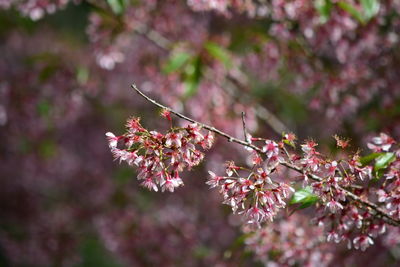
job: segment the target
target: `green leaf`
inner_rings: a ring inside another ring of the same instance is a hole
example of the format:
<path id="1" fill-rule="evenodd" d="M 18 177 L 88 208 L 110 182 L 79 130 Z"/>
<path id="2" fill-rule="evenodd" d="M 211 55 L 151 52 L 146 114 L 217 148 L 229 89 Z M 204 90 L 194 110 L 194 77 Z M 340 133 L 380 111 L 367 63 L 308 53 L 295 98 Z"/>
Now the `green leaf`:
<path id="1" fill-rule="evenodd" d="M 360 158 L 360 163 L 364 166 L 368 165 L 371 162 L 375 159 L 384 154 L 382 153 L 372 153 L 370 154 Z"/>
<path id="2" fill-rule="evenodd" d="M 368 21 L 378 14 L 380 7 L 379 1 L 377 0 L 360 0 L 361 5 L 362 9 L 362 13 L 354 6 L 353 5 L 346 2 L 342 1 L 338 3 L 339 7 L 341 8 L 350 14 L 356 19 L 363 24 L 367 23 Z"/>
<path id="3" fill-rule="evenodd" d="M 320 17 L 321 22 L 324 23 L 329 19 L 330 15 L 333 5 L 331 1 L 332 0 L 316 0 L 314 3 L 314 5 Z"/>
<path id="4" fill-rule="evenodd" d="M 340 1 L 338 4 L 338 6 L 342 9 L 347 12 L 360 22 L 363 23 L 365 23 L 364 17 L 353 5 L 343 1 Z"/>
<path id="5" fill-rule="evenodd" d="M 169 60 L 166 64 L 163 69 L 164 72 L 168 74 L 174 72 L 175 72 L 182 68 L 189 60 L 192 56 L 191 54 L 184 52 L 181 52 L 177 53 L 173 53 Z"/>
<path id="6" fill-rule="evenodd" d="M 43 100 L 39 102 L 36 107 L 37 109 L 38 114 L 42 117 L 48 117 L 50 113 L 51 109 L 51 105 L 49 101 L 45 100 Z"/>
<path id="7" fill-rule="evenodd" d="M 197 92 L 198 87 L 199 83 L 197 80 L 190 79 L 186 79 L 184 82 L 185 89 L 184 96 L 187 98 L 192 96 L 196 94 Z"/>
<path id="8" fill-rule="evenodd" d="M 375 165 L 374 168 L 375 171 L 379 171 L 379 170 L 387 168 L 389 164 L 395 160 L 395 158 L 396 158 L 394 153 L 388 152 L 389 153 L 385 153 L 377 158 L 376 159 Z"/>
<path id="9" fill-rule="evenodd" d="M 295 145 L 293 141 L 285 140 L 283 140 L 283 144 L 284 143 L 294 148 L 295 148 Z"/>
<path id="10" fill-rule="evenodd" d="M 299 204 L 301 205 L 297 208 L 299 209 L 303 209 L 311 206 L 316 203 L 319 199 L 316 195 L 312 193 L 312 191 L 311 187 L 308 186 L 308 187 L 297 190 L 293 195 L 290 201 L 290 204 Z"/>
<path id="11" fill-rule="evenodd" d="M 82 85 L 87 83 L 87 82 L 89 78 L 89 69 L 83 66 L 78 66 L 76 70 L 76 79 L 78 82 L 78 83 Z"/>
<path id="12" fill-rule="evenodd" d="M 380 5 L 378 0 L 362 0 L 360 1 L 363 8 L 364 17 L 365 21 L 367 21 L 373 18 L 379 11 Z"/>
<path id="13" fill-rule="evenodd" d="M 198 89 L 202 75 L 202 65 L 200 57 L 197 57 L 193 59 L 193 60 L 189 62 L 185 68 L 184 77 L 184 82 L 185 88 L 184 97 L 187 98 L 192 96 L 196 94 Z"/>
<path id="14" fill-rule="evenodd" d="M 213 42 L 207 42 L 204 46 L 208 53 L 216 59 L 220 61 L 224 64 L 226 68 L 230 68 L 232 65 L 232 60 L 228 50 L 227 50 L 221 46 Z"/>
<path id="15" fill-rule="evenodd" d="M 126 5 L 126 0 L 107 0 L 108 5 L 110 6 L 112 10 L 115 14 L 120 15 L 124 12 Z"/>

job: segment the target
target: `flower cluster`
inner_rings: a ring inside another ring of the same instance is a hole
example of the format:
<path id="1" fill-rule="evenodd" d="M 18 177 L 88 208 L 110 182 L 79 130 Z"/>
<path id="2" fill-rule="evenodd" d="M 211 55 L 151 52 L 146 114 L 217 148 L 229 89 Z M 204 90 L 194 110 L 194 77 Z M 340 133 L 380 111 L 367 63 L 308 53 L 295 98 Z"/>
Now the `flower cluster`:
<path id="1" fill-rule="evenodd" d="M 309 140 L 302 145 L 302 155 L 290 157 L 291 162 L 303 170 L 304 184 L 311 186 L 312 191 L 319 199 L 319 204 L 314 221 L 320 226 L 324 227 L 327 240 L 337 242 L 346 241 L 348 246 L 363 250 L 374 243 L 373 238 L 386 232 L 386 222 L 369 209 L 361 206 L 353 197 L 367 200 L 377 198 L 381 202 L 385 202 L 387 213 L 395 219 L 399 219 L 400 204 L 399 153 L 388 152 L 395 142 L 394 139 L 383 133 L 378 137 L 373 138 L 368 147 L 373 150 L 376 163 L 374 167 L 366 163 L 357 153 L 348 159 L 332 160 L 326 158 L 316 150 L 317 143 Z M 376 192 L 376 198 L 365 185 L 373 179 L 379 179 L 380 175 L 386 178 L 385 182 L 380 182 L 381 186 Z M 335 135 L 338 147 L 342 149 L 348 147 L 348 140 L 344 141 Z M 349 198 L 349 192 L 354 196 Z"/>
<path id="2" fill-rule="evenodd" d="M 329 266 L 333 259 L 332 250 L 327 243 L 323 244 L 323 240 L 321 240 L 321 230 L 312 226 L 304 215 L 294 214 L 293 216 L 278 220 L 272 225 L 268 225 L 255 232 L 245 226 L 243 230 L 247 236 L 245 239 L 246 249 L 252 251 L 259 260 L 267 265 L 276 266 Z"/>
<path id="3" fill-rule="evenodd" d="M 383 160 L 384 158 L 389 165 L 386 172 L 383 174 L 381 179 L 383 180 L 380 187 L 376 192 L 377 197 L 379 202 L 383 204 L 385 209 L 393 218 L 400 219 L 400 150 L 398 149 L 392 152 L 389 151 L 391 145 L 395 143 L 393 139 L 387 135 L 381 134 L 380 137 L 373 140 L 375 144 L 379 146 L 377 151 L 386 151 L 385 153 L 381 153 L 378 159 Z M 377 174 L 380 175 L 379 171 Z"/>
<path id="4" fill-rule="evenodd" d="M 265 140 L 265 144 L 262 149 L 266 156 L 265 160 L 255 151 L 252 152 L 252 167 L 250 168 L 236 166 L 232 160 L 226 163 L 226 176 L 217 176 L 214 172 L 209 171 L 210 176 L 207 183 L 211 188 L 218 187 L 220 192 L 224 198 L 224 204 L 230 205 L 234 213 L 238 211 L 239 214 L 244 214 L 248 223 L 258 225 L 262 222 L 269 220 L 272 221 L 278 211 L 286 206 L 285 199 L 287 199 L 294 190 L 289 184 L 282 182 L 275 181 L 272 175 L 276 172 L 276 168 L 279 162 L 281 152 L 276 142 L 269 140 Z"/>
<path id="5" fill-rule="evenodd" d="M 298 163 L 303 167 L 304 173 L 305 183 L 310 185 L 314 194 L 318 196 L 321 205 L 317 210 L 315 221 L 319 226 L 324 226 L 327 240 L 337 242 L 346 241 L 350 249 L 353 246 L 357 249 L 365 250 L 368 246 L 373 244 L 372 238 L 385 232 L 385 225 L 381 220 L 376 218 L 366 209 L 360 209 L 354 201 L 347 196 L 343 188 L 350 188 L 358 182 L 369 181 L 372 177 L 372 166 L 362 166 L 358 154 L 352 156 L 349 160 L 343 159 L 337 161 L 324 158 L 315 148 L 318 145 L 313 141 L 307 141 L 302 147 L 303 154 Z M 366 193 L 362 187 L 357 190 L 352 190 L 353 193 L 361 197 Z M 343 147 L 343 142 L 336 136 L 338 147 Z M 308 177 L 319 177 L 311 182 L 308 181 Z"/>
<path id="6" fill-rule="evenodd" d="M 201 134 L 201 127 L 196 124 L 190 124 L 185 127 L 173 128 L 165 135 L 156 131 L 149 131 L 141 126 L 140 122 L 140 118 L 133 117 L 128 120 L 126 124 L 127 131 L 124 135 L 116 136 L 112 133 L 108 132 L 106 134 L 112 154 L 116 160 L 125 161 L 132 166 L 136 165 L 139 172 L 137 178 L 142 181 L 141 185 L 151 190 L 158 191 L 158 186 L 160 186 L 162 191 L 172 191 L 183 184 L 180 174 L 185 168 L 190 169 L 200 163 L 204 159 L 204 154 L 196 147 L 200 146 L 204 149 L 210 149 L 214 140 L 214 136 L 210 131 L 206 134 Z M 124 148 L 119 148 L 119 143 L 123 144 Z"/>
<path id="7" fill-rule="evenodd" d="M 368 148 L 374 151 L 375 152 L 381 152 L 383 151 L 387 152 L 395 142 L 393 138 L 384 133 L 382 133 L 378 136 L 373 138 L 372 141 L 373 142 L 368 143 Z"/>
<path id="8" fill-rule="evenodd" d="M 3 202 L 2 215 L 6 222 L 0 234 L 1 246 L 11 264 L 33 265 L 19 262 L 26 259 L 40 265 L 74 265 L 66 260 L 79 242 L 74 233 L 81 225 L 76 224 L 85 213 L 85 221 L 93 222 L 93 211 L 102 212 L 110 206 L 114 186 L 109 178 L 111 170 L 107 164 L 109 156 L 93 137 L 106 126 L 99 123 L 106 114 L 96 114 L 96 109 L 85 96 L 97 98 L 96 104 L 113 103 L 127 98 L 129 90 L 116 90 L 131 82 L 133 72 L 145 90 L 162 97 L 163 102 L 176 108 L 183 107 L 194 119 L 209 123 L 228 132 L 241 132 L 240 112 L 245 111 L 248 130 L 266 131 L 254 118 L 259 106 L 272 109 L 285 118 L 282 109 L 291 109 L 290 101 L 264 101 L 261 94 L 248 91 L 249 79 L 260 89 L 277 81 L 292 91 L 303 93 L 313 109 L 324 110 L 328 116 L 335 116 L 335 123 L 324 123 L 317 135 L 333 134 L 329 126 L 355 120 L 354 137 L 359 140 L 369 134 L 370 122 L 378 122 L 376 129 L 384 128 L 399 136 L 400 129 L 397 117 L 399 59 L 397 55 L 400 29 L 399 1 L 330 1 L 279 0 L 269 1 L 226 0 L 148 1 L 0 0 L 0 9 L 16 10 L 33 21 L 55 12 L 74 2 L 85 2 L 81 10 L 89 16 L 86 31 L 92 46 L 79 42 L 80 49 L 69 49 L 70 44 L 63 42 L 63 30 L 52 30 L 52 18 L 44 24 L 36 24 L 34 33 L 26 34 L 24 28 L 32 24 L 19 19 L 14 11 L 1 13 L 3 43 L 0 48 L 5 57 L 0 64 L 2 77 L 0 85 L 0 124 L 4 138 L 2 173 L 19 179 L 6 179 L 2 189 Z M 271 141 L 260 146 L 261 151 L 251 153 L 252 168 L 242 168 L 231 162 L 224 178 L 211 173 L 210 185 L 219 188 L 232 208 L 245 214 L 250 222 L 267 220 L 266 211 L 284 211 L 285 199 L 281 184 L 290 185 L 300 177 L 290 172 L 280 175 L 283 168 L 289 164 L 300 170 L 303 184 L 318 198 L 315 222 L 323 226 L 325 239 L 336 242 L 344 241 L 354 248 L 366 250 L 387 227 L 387 217 L 359 201 L 367 201 L 394 219 L 400 220 L 399 152 L 394 149 L 394 139 L 382 133 L 368 144 L 375 158 L 369 163 L 356 154 L 342 159 L 329 159 L 316 150 L 316 142 L 308 141 L 302 147 L 302 152 L 286 156 L 280 143 Z M 126 134 L 119 136 L 108 133 L 109 144 L 116 159 L 138 167 L 141 183 L 152 190 L 173 190 L 182 183 L 179 170 L 193 166 L 203 157 L 198 148 L 211 140 L 203 132 L 204 142 L 190 136 L 188 127 L 172 129 L 166 135 L 138 128 L 134 134 L 130 125 Z M 265 235 L 263 253 L 270 255 L 278 250 L 285 254 L 283 263 L 292 264 L 291 256 L 306 255 L 298 246 L 308 246 L 295 238 L 291 249 L 278 249 L 270 244 L 277 240 L 284 246 L 289 235 L 278 238 L 272 232 Z M 378 2 L 375 16 L 361 22 L 354 15 L 342 8 L 340 2 L 352 4 L 363 20 L 365 12 L 363 5 L 368 2 Z M 257 21 L 245 16 L 230 16 L 241 12 L 266 17 L 266 31 L 259 32 Z M 47 207 L 49 193 L 61 189 L 61 195 L 71 197 L 50 201 L 57 213 Z M 124 251 L 135 251 L 144 245 L 139 242 L 127 250 L 116 237 L 109 245 Z M 122 220 L 122 233 L 131 243 L 129 232 L 132 223 Z M 220 159 L 229 154 L 230 150 L 223 146 L 212 155 Z M 154 231 L 145 220 L 148 232 L 159 232 L 160 242 L 165 239 L 165 230 Z M 9 226 L 16 225 L 26 238 L 20 239 Z M 295 231 L 278 225 L 270 228 L 282 233 Z M 397 244 L 398 227 L 394 231 L 387 242 Z M 14 208 L 9 198 L 28 203 Z M 346 148 L 350 142 L 337 138 L 340 148 Z M 362 107 L 362 116 L 347 116 Z M 81 153 L 81 140 L 92 140 L 84 145 L 86 153 Z M 227 16 L 217 18 L 214 12 L 207 12 L 212 9 Z M 320 124 L 310 116 L 310 127 Z M 118 68 L 115 72 L 100 70 L 95 63 L 108 70 Z M 216 18 L 221 29 L 213 30 Z M 162 69 L 175 62 L 168 72 Z M 300 136 L 311 132 L 299 129 Z M 178 65 L 174 54 L 182 56 Z M 191 209 L 188 217 L 201 209 Z M 82 7 L 74 7 L 67 12 L 74 12 Z M 307 228 L 299 224 L 298 232 Z M 104 84 L 109 90 L 99 90 Z M 87 180 L 82 184 L 82 172 Z"/>
<path id="9" fill-rule="evenodd" d="M 258 225 L 268 220 L 272 220 L 280 209 L 286 206 L 285 201 L 294 190 L 279 174 L 282 167 L 293 168 L 302 172 L 303 186 L 307 186 L 317 199 L 316 214 L 313 221 L 322 228 L 328 242 L 347 242 L 348 248 L 364 250 L 374 243 L 373 239 L 386 232 L 387 222 L 382 218 L 355 199 L 365 199 L 372 198 L 369 188 L 362 185 L 370 181 L 379 173 L 372 173 L 377 169 L 362 162 L 361 158 L 357 153 L 348 158 L 337 160 L 329 159 L 316 150 L 318 144 L 314 141 L 307 141 L 301 145 L 302 154 L 298 155 L 289 153 L 284 144 L 294 146 L 295 135 L 283 135 L 282 142 L 278 143 L 266 139 L 249 137 L 248 141 L 264 141 L 263 145 L 259 147 L 259 152 L 251 150 L 251 168 L 237 166 L 233 161 L 226 162 L 226 176 L 219 176 L 210 171 L 210 177 L 207 183 L 211 188 L 218 187 L 220 192 L 224 197 L 224 204 L 230 205 L 233 211 L 245 215 L 247 222 Z M 400 153 L 387 152 L 395 141 L 390 137 L 382 133 L 378 138 L 373 139 L 375 155 L 380 156 L 375 160 L 380 162 L 386 158 L 393 156 L 393 159 L 387 159 L 388 168 L 384 176 L 386 180 L 377 192 L 379 201 L 385 202 L 387 213 L 395 219 L 399 218 L 400 210 L 400 183 L 399 170 L 400 162 L 397 158 Z M 343 140 L 339 137 L 335 136 L 339 148 L 343 149 L 348 146 L 349 140 Z M 277 178 L 280 178 L 280 182 L 276 182 Z M 386 153 L 375 153 L 385 151 Z"/>

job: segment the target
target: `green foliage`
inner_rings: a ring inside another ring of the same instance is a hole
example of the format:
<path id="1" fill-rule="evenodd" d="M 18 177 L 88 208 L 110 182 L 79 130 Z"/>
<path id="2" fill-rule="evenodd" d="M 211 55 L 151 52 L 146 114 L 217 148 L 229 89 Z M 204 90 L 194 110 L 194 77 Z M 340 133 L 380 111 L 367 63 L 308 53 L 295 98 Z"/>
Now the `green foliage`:
<path id="1" fill-rule="evenodd" d="M 300 204 L 298 208 L 296 209 L 303 209 L 311 206 L 316 203 L 319 199 L 316 195 L 312 193 L 312 190 L 309 186 L 296 191 L 293 195 L 289 203 L 293 205 L 294 204 Z"/>
<path id="2" fill-rule="evenodd" d="M 364 166 L 368 165 L 371 162 L 375 159 L 383 154 L 384 153 L 372 153 L 370 154 L 369 154 L 365 156 L 360 158 L 360 163 Z"/>
<path id="3" fill-rule="evenodd" d="M 197 93 L 198 86 L 201 80 L 202 76 L 202 64 L 200 56 L 191 54 L 183 51 L 172 53 L 170 57 L 166 63 L 163 68 L 163 72 L 167 74 L 176 73 L 180 74 L 185 87 L 184 96 L 185 98 L 189 98 Z"/>
<path id="4" fill-rule="evenodd" d="M 361 5 L 362 9 L 360 10 L 356 7 L 353 5 L 344 1 L 337 2 L 339 7 L 347 12 L 360 22 L 360 23 L 365 24 L 374 17 L 378 14 L 380 6 L 378 0 L 360 0 Z"/>
<path id="5" fill-rule="evenodd" d="M 45 100 L 41 100 L 37 105 L 36 108 L 38 113 L 40 117 L 48 117 L 50 113 L 51 109 L 51 105 L 49 101 Z"/>
<path id="6" fill-rule="evenodd" d="M 363 11 L 364 18 L 367 22 L 368 21 L 378 14 L 380 6 L 379 4 L 379 0 L 360 0 L 364 13 Z"/>
<path id="7" fill-rule="evenodd" d="M 385 169 L 390 165 L 388 164 L 392 163 L 395 159 L 396 158 L 394 153 L 389 152 L 387 153 L 383 153 L 378 157 L 376 159 L 374 167 L 374 170 L 377 171 L 384 169 Z"/>
<path id="8" fill-rule="evenodd" d="M 314 7 L 315 7 L 320 17 L 321 22 L 324 23 L 329 19 L 330 15 L 333 5 L 331 1 L 332 0 L 316 0 L 314 3 Z"/>
<path id="9" fill-rule="evenodd" d="M 164 73 L 170 74 L 171 73 L 176 72 L 182 69 L 188 62 L 192 57 L 192 55 L 188 53 L 184 52 L 180 52 L 176 53 L 173 53 L 165 65 L 163 69 Z"/>
<path id="10" fill-rule="evenodd" d="M 283 144 L 284 142 L 285 144 L 290 146 L 294 148 L 295 148 L 295 145 L 293 141 L 283 140 Z"/>
<path id="11" fill-rule="evenodd" d="M 110 6 L 112 10 L 115 14 L 120 15 L 124 12 L 125 8 L 126 8 L 127 2 L 126 0 L 107 0 L 108 5 Z"/>
<path id="12" fill-rule="evenodd" d="M 368 165 L 370 163 L 374 160 L 375 160 L 374 169 L 376 171 L 387 168 L 389 164 L 393 162 L 396 158 L 394 153 L 390 152 L 384 153 L 379 153 L 375 152 L 360 158 L 360 163 L 364 166 Z"/>
<path id="13" fill-rule="evenodd" d="M 217 60 L 221 62 L 225 65 L 226 68 L 230 68 L 232 65 L 232 61 L 231 57 L 229 53 L 225 48 L 221 46 L 216 43 L 212 42 L 207 42 L 204 47 L 209 54 Z"/>
<path id="14" fill-rule="evenodd" d="M 89 79 L 89 69 L 87 67 L 83 66 L 78 66 L 76 70 L 76 79 L 78 83 L 82 85 L 87 83 L 87 82 Z"/>
<path id="15" fill-rule="evenodd" d="M 339 7 L 347 12 L 356 19 L 360 22 L 363 23 L 364 21 L 363 17 L 360 11 L 358 11 L 356 7 L 349 3 L 342 1 L 338 3 L 338 5 Z"/>
<path id="16" fill-rule="evenodd" d="M 396 157 L 394 153 L 390 152 L 384 153 L 379 153 L 375 152 L 365 156 L 360 159 L 361 165 L 365 166 L 369 164 L 375 159 L 374 170 L 375 179 L 379 179 L 383 174 L 385 169 L 394 161 Z"/>
<path id="17" fill-rule="evenodd" d="M 196 94 L 197 92 L 198 87 L 202 77 L 202 63 L 200 57 L 196 57 L 186 66 L 184 74 L 184 80 L 185 88 L 184 97 L 187 98 L 192 96 Z"/>
<path id="18" fill-rule="evenodd" d="M 190 53 L 182 51 L 172 53 L 170 57 L 163 67 L 163 73 L 168 74 L 175 73 L 180 74 L 185 87 L 184 98 L 189 98 L 193 96 L 197 93 L 198 87 L 201 81 L 202 77 L 202 73 L 203 63 L 200 55 L 194 55 Z M 207 42 L 204 46 L 205 51 L 213 58 L 223 63 L 226 68 L 230 68 L 232 65 L 232 60 L 229 51 L 224 48 L 216 43 L 212 42 Z"/>

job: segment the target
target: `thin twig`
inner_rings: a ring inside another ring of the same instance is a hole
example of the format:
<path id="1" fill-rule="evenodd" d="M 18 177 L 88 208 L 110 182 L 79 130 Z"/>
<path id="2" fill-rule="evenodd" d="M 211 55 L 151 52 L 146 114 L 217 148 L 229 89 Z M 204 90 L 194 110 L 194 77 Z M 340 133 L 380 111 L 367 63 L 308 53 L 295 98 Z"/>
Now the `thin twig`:
<path id="1" fill-rule="evenodd" d="M 244 134 L 244 140 L 249 143 L 250 142 L 249 137 L 246 126 L 245 117 L 245 112 L 243 112 L 241 113 L 242 117 L 243 132 Z"/>
<path id="2" fill-rule="evenodd" d="M 197 124 L 203 128 L 213 132 L 225 138 L 230 142 L 233 142 L 252 149 L 260 153 L 264 153 L 261 148 L 254 145 L 249 142 L 241 140 L 230 135 L 212 126 L 199 122 L 188 117 L 180 113 L 175 111 L 168 107 L 161 104 L 149 97 L 139 90 L 135 84 L 132 84 L 131 87 L 140 95 L 145 99 L 155 105 L 161 108 L 169 111 L 178 117 L 190 122 Z M 344 192 L 349 198 L 357 202 L 363 206 L 367 209 L 373 212 L 377 215 L 382 217 L 387 223 L 396 226 L 400 226 L 400 221 L 393 218 L 389 215 L 383 210 L 375 204 L 361 198 L 350 191 L 344 188 L 339 186 L 338 188 Z M 281 163 L 281 164 L 288 168 L 298 172 L 304 175 L 303 169 L 300 167 L 285 161 Z M 321 181 L 324 179 L 314 174 L 306 174 L 309 178 L 315 181 Z"/>

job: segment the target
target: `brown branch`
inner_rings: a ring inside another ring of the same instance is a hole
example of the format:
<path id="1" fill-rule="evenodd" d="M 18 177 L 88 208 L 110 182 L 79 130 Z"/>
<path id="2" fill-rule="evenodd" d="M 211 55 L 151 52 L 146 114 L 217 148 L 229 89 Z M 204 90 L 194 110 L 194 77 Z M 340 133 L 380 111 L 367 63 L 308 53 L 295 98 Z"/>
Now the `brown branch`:
<path id="1" fill-rule="evenodd" d="M 244 140 L 247 142 L 249 142 L 248 137 L 249 136 L 247 131 L 245 119 L 245 112 L 243 112 L 241 113 L 242 117 L 242 124 L 243 128 Z"/>
<path id="2" fill-rule="evenodd" d="M 180 113 L 175 111 L 168 107 L 161 104 L 149 97 L 139 90 L 135 84 L 130 85 L 138 94 L 151 103 L 161 108 L 169 111 L 173 114 L 180 118 L 190 122 L 197 124 L 203 128 L 215 133 L 225 138 L 230 142 L 232 142 L 251 148 L 256 151 L 263 154 L 264 153 L 261 148 L 254 145 L 249 142 L 241 140 L 230 135 L 212 126 L 199 122 L 188 117 Z M 384 219 L 386 223 L 396 226 L 400 226 L 400 221 L 393 218 L 378 206 L 375 204 L 367 200 L 361 198 L 350 191 L 344 188 L 339 186 L 339 189 L 343 191 L 349 198 L 357 202 L 365 208 L 371 211 L 376 215 L 380 216 Z M 304 175 L 304 172 L 302 168 L 286 161 L 281 163 L 284 166 L 288 168 L 298 172 Z M 315 181 L 321 181 L 324 179 L 314 174 L 306 174 L 309 178 Z"/>

